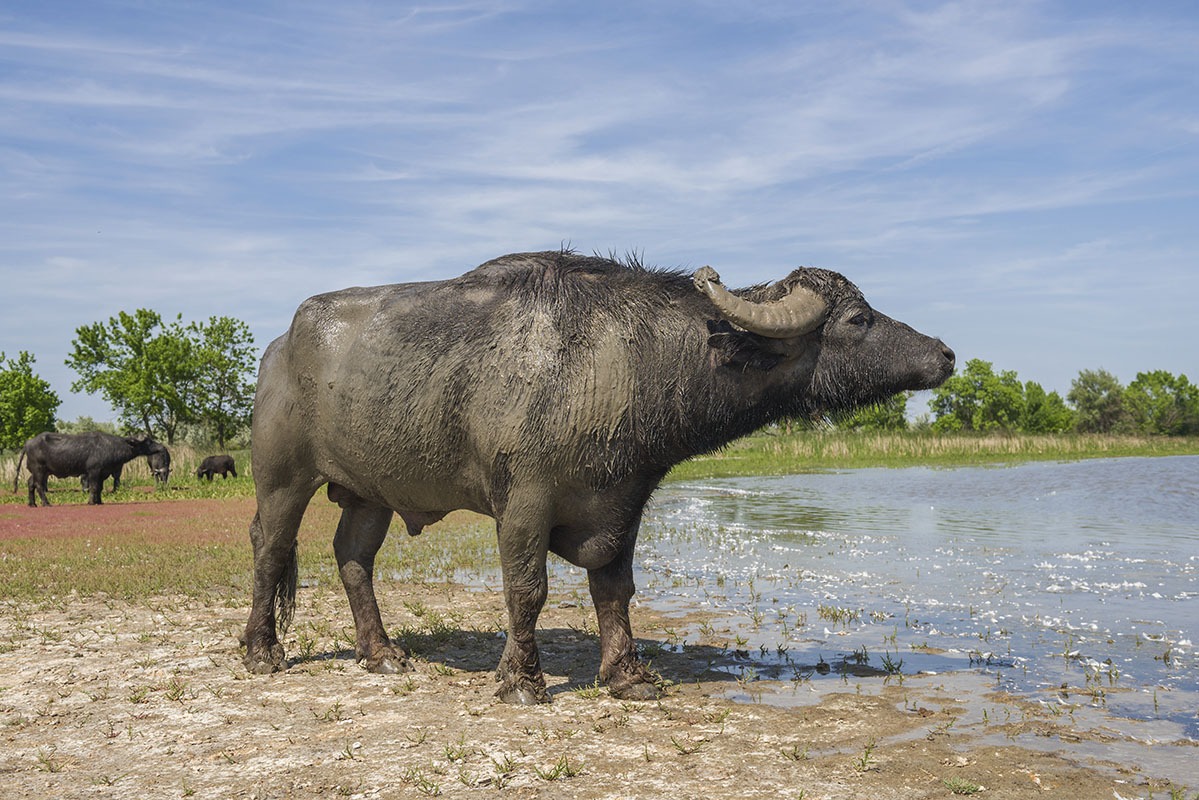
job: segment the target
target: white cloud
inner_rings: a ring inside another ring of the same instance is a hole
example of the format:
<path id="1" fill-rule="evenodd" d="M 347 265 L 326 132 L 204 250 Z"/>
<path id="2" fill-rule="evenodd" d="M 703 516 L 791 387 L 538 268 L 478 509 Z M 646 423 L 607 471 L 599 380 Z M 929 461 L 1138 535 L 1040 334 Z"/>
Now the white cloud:
<path id="1" fill-rule="evenodd" d="M 643 250 L 655 264 L 718 265 L 735 284 L 767 280 L 802 262 L 842 268 L 890 310 L 945 318 L 966 329 L 983 316 L 949 312 L 1024 294 L 1039 303 L 1108 308 L 1117 274 L 1135 260 L 1147 282 L 1197 280 L 1178 267 L 1198 245 L 1192 223 L 1199 164 L 1193 19 L 1143 7 L 1092 12 L 1083 4 L 973 2 L 918 4 L 891 1 L 853 4 L 633 4 L 473 3 L 388 9 L 358 3 L 141 9 L 101 4 L 70 18 L 35 9 L 9 14 L 0 36 L 0 209 L 0 349 L 14 352 L 40 326 L 39 346 L 62 353 L 74 327 L 123 308 L 150 307 L 195 318 L 225 312 L 247 319 L 263 338 L 279 332 L 301 297 L 341 285 L 448 276 L 504 251 L 572 244 L 584 250 Z M 1003 331 L 945 331 L 983 340 Z M 1094 364 L 1082 352 L 1064 371 Z"/>

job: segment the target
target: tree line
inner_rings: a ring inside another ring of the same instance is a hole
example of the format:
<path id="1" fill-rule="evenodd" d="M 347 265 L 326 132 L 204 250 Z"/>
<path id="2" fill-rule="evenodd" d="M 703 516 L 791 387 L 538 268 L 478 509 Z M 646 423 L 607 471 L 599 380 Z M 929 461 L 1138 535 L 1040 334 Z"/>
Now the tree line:
<path id="1" fill-rule="evenodd" d="M 1199 436 L 1199 386 L 1191 384 L 1185 375 L 1176 376 L 1164 370 L 1141 372 L 1126 387 L 1106 369 L 1082 370 L 1063 399 L 1057 391 L 1046 392 L 1036 381 L 1021 382 L 1014 370 L 995 371 L 991 362 L 973 358 L 935 391 L 929 405 L 932 416 L 917 418 L 916 425 L 939 433 L 1000 431 L 1024 433 L 1082 433 Z M 908 428 L 907 402 L 911 394 L 900 394 L 875 407 L 862 410 L 836 423 L 850 429 L 900 430 Z"/>
<path id="2" fill-rule="evenodd" d="M 228 317 L 213 317 L 205 322 L 184 323 L 180 317 L 168 322 L 155 312 L 143 309 L 78 328 L 67 363 L 79 376 L 70 389 L 101 394 L 117 412 L 126 431 L 146 433 L 173 444 L 184 429 L 222 447 L 248 428 L 252 406 L 256 358 L 252 335 L 244 322 Z M 909 421 L 908 392 L 834 421 L 838 428 L 899 431 L 914 426 L 940 433 L 1004 431 L 1030 433 L 1078 432 L 1186 436 L 1199 435 L 1199 387 L 1166 371 L 1141 372 L 1126 386 L 1104 369 L 1080 371 L 1065 398 L 1033 381 L 1021 382 L 1014 370 L 995 371 L 992 363 L 974 358 L 933 392 L 928 414 Z M 33 372 L 34 357 L 23 351 L 13 360 L 0 353 L 0 449 L 20 448 L 27 438 L 45 430 L 75 430 L 81 427 L 54 419 L 60 400 L 48 384 Z"/>
<path id="3" fill-rule="evenodd" d="M 145 433 L 172 445 L 185 431 L 195 438 L 216 442 L 221 449 L 249 426 L 255 384 L 256 353 L 252 334 L 244 321 L 217 315 L 205 321 L 185 323 L 181 315 L 167 322 L 156 312 L 140 308 L 132 314 L 122 312 L 106 321 L 78 327 L 67 363 L 80 377 L 70 385 L 73 392 L 99 393 L 115 410 L 124 431 Z M 43 431 L 78 427 L 55 419 L 61 398 L 33 371 L 34 357 L 24 350 L 13 360 L 0 353 L 0 449 L 19 449 L 28 438 Z"/>

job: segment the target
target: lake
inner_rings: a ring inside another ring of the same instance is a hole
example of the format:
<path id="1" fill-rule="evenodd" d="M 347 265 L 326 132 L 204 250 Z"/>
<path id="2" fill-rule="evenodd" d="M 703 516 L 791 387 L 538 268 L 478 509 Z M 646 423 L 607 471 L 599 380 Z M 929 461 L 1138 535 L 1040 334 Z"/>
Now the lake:
<path id="1" fill-rule="evenodd" d="M 866 675 L 965 674 L 981 676 L 994 687 L 1046 702 L 1101 708 L 1105 715 L 1158 722 L 1157 736 L 1199 739 L 1199 658 L 1193 641 L 1199 637 L 1199 457 L 1161 457 L 962 468 L 859 469 L 777 477 L 703 480 L 665 485 L 647 509 L 638 550 L 638 600 L 662 607 L 733 613 L 730 649 L 752 653 L 748 668 L 733 661 L 721 668 L 799 684 Z M 688 629 L 679 635 L 692 641 L 704 632 Z"/>

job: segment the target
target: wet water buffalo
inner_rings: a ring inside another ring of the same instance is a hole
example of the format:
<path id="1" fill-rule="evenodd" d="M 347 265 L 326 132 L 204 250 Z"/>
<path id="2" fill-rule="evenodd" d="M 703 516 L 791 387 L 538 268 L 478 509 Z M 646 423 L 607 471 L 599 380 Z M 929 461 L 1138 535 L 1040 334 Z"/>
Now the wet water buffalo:
<path id="1" fill-rule="evenodd" d="M 547 551 L 587 570 L 600 631 L 600 676 L 617 698 L 651 699 L 661 690 L 636 655 L 629 621 L 634 547 L 644 504 L 671 467 L 784 417 L 808 417 L 877 402 L 900 391 L 936 387 L 953 372 L 955 354 L 943 344 L 873 309 L 853 283 L 833 271 L 800 268 L 775 283 L 730 292 L 707 266 L 692 275 L 563 251 L 505 255 L 452 280 L 351 289 L 312 297 L 300 306 L 288 331 L 268 347 L 262 359 L 254 407 L 252 458 L 258 505 L 250 530 L 254 553 L 253 605 L 243 637 L 246 668 L 259 674 L 285 668 L 285 654 L 277 638 L 294 611 L 297 530 L 306 506 L 322 484 L 343 510 L 333 544 L 356 624 L 356 654 L 371 672 L 407 670 L 407 655 L 384 631 L 372 585 L 374 558 L 397 511 L 413 535 L 454 509 L 468 509 L 495 517 L 509 629 L 497 673 L 500 699 L 521 704 L 548 701 L 534 631 L 547 591 Z"/>
<path id="2" fill-rule="evenodd" d="M 48 476 L 65 477 L 82 476 L 86 478 L 90 504 L 100 504 L 103 481 L 110 476 L 114 477 L 114 491 L 119 481 L 120 471 L 124 464 L 139 456 L 148 456 L 166 448 L 151 439 L 138 437 L 121 437 L 96 431 L 78 434 L 42 433 L 26 441 L 18 461 L 14 487 L 16 491 L 22 460 L 29 471 L 28 488 L 28 504 L 36 507 L 36 496 L 40 496 L 43 505 L 50 505 L 46 493 Z"/>
<path id="3" fill-rule="evenodd" d="M 234 461 L 230 455 L 216 455 L 205 457 L 196 472 L 196 478 L 206 478 L 211 482 L 215 474 L 219 473 L 224 480 L 231 473 L 233 477 L 237 477 Z"/>

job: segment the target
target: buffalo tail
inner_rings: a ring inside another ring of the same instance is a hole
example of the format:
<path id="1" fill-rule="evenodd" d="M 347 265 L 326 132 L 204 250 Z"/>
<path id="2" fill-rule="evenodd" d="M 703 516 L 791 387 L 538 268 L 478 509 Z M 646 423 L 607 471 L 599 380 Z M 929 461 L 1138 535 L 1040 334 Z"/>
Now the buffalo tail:
<path id="1" fill-rule="evenodd" d="M 23 461 L 25 457 L 25 448 L 22 447 L 15 470 L 14 477 L 13 492 L 17 492 L 19 481 L 19 477 Z"/>
<path id="2" fill-rule="evenodd" d="M 297 543 L 293 543 L 289 553 L 280 578 L 275 588 L 275 599 L 276 619 L 280 637 L 288 630 L 294 615 L 296 595 L 298 583 L 298 562 Z"/>

